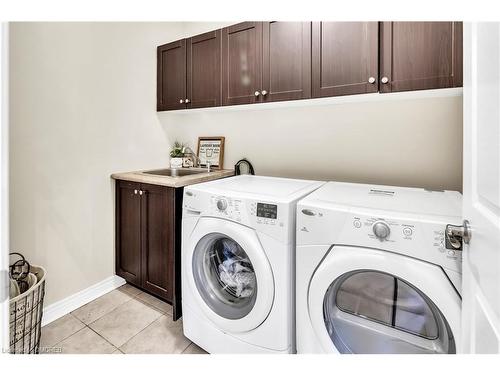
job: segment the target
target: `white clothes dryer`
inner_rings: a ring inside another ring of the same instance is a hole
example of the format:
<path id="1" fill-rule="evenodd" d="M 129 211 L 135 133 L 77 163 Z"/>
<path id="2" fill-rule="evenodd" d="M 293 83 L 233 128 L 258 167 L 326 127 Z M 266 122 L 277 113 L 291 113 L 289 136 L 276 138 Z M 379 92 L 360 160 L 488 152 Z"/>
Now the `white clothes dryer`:
<path id="1" fill-rule="evenodd" d="M 430 191 L 422 189 L 330 182 L 298 202 L 296 268 L 297 348 L 298 353 L 456 353 L 460 338 L 461 296 L 461 243 L 450 243 L 445 236 L 446 224 L 461 224 L 461 194 L 453 191 Z"/>
<path id="2" fill-rule="evenodd" d="M 210 353 L 295 353 L 294 307 L 295 235 L 296 202 L 303 197 L 321 186 L 324 182 L 246 175 L 233 177 L 190 186 L 184 190 L 182 228 L 182 291 L 183 327 L 185 336 Z"/>

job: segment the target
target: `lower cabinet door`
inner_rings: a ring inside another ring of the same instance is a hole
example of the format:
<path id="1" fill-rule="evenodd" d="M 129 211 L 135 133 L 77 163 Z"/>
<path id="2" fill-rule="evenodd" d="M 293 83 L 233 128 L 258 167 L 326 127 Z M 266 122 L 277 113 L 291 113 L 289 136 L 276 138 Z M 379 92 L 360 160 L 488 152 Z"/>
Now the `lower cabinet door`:
<path id="1" fill-rule="evenodd" d="M 140 188 L 140 184 L 124 181 L 117 181 L 116 188 L 116 274 L 122 277 L 129 282 L 139 286 L 141 282 L 141 201 L 139 193 Z"/>
<path id="2" fill-rule="evenodd" d="M 173 220 L 174 216 L 173 206 L 175 189 L 161 186 L 141 184 L 142 198 L 141 216 L 143 222 L 141 227 L 142 231 L 141 237 L 142 239 L 142 288 L 172 303 L 172 287 L 173 277 L 172 273 L 174 269 L 173 260 L 174 238 L 173 230 L 174 226 Z"/>

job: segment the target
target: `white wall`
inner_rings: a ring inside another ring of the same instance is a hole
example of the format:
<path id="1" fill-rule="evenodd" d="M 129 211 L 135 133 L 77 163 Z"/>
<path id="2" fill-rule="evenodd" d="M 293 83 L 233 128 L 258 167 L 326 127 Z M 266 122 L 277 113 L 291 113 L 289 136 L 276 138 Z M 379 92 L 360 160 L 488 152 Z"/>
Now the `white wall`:
<path id="1" fill-rule="evenodd" d="M 12 23 L 10 37 L 10 58 L 11 72 L 10 107 L 11 111 L 10 134 L 11 154 L 10 167 L 11 249 L 25 253 L 32 262 L 44 265 L 48 271 L 46 304 L 50 304 L 113 275 L 114 271 L 114 186 L 109 176 L 112 172 L 161 167 L 167 163 L 170 142 L 156 115 L 156 46 L 181 37 L 183 24 L 155 23 Z"/>
<path id="2" fill-rule="evenodd" d="M 112 172 L 161 167 L 166 165 L 169 145 L 176 139 L 190 142 L 195 147 L 197 136 L 226 135 L 225 165 L 230 168 L 242 155 L 250 158 L 259 174 L 420 186 L 461 190 L 462 105 L 460 97 L 381 101 L 368 101 L 358 104 L 291 106 L 270 109 L 264 106 L 241 109 L 222 109 L 156 114 L 156 45 L 219 27 L 222 23 L 121 23 L 117 24 L 67 23 L 17 23 L 11 25 L 10 154 L 10 191 L 11 249 L 23 252 L 35 263 L 43 264 L 48 270 L 47 304 L 52 303 L 102 280 L 114 273 L 114 198 L 113 184 L 109 177 Z"/>
<path id="3" fill-rule="evenodd" d="M 245 106 L 245 109 L 228 109 L 177 113 L 171 112 L 159 114 L 159 118 L 170 137 L 196 145 L 198 136 L 222 135 L 226 136 L 224 167 L 231 167 L 242 157 L 246 157 L 252 162 L 257 174 L 304 178 L 421 187 L 436 189 L 462 190 L 462 96 L 402 99 L 373 94 L 364 97 L 366 101 L 338 104 L 333 100 L 326 100 L 326 104 L 318 104 L 312 100 L 308 106 L 294 106 L 295 103 L 277 108 L 265 105 Z M 403 98 L 414 94 L 401 94 Z"/>

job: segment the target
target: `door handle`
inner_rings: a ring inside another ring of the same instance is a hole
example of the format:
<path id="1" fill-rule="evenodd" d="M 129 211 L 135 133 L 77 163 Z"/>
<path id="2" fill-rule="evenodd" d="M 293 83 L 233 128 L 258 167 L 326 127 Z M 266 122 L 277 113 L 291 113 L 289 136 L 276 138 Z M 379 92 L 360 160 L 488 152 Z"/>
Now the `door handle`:
<path id="1" fill-rule="evenodd" d="M 446 227 L 446 236 L 450 243 L 455 249 L 459 249 L 462 244 L 462 240 L 465 244 L 469 244 L 471 237 L 471 232 L 470 225 L 468 220 L 463 220 L 463 225 L 460 226 L 448 224 Z"/>
<path id="2" fill-rule="evenodd" d="M 309 216 L 316 216 L 316 213 L 313 211 L 309 209 L 302 209 L 302 211 L 301 212 L 306 215 Z"/>

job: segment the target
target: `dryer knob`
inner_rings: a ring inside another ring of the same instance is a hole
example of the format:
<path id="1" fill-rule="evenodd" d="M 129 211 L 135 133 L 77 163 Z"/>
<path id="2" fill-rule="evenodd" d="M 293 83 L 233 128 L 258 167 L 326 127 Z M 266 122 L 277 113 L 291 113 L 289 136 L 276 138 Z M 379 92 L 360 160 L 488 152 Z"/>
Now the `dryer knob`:
<path id="1" fill-rule="evenodd" d="M 216 204 L 218 209 L 221 211 L 222 211 L 226 210 L 227 206 L 227 201 L 222 199 L 218 200 Z"/>
<path id="2" fill-rule="evenodd" d="M 386 239 L 389 235 L 390 233 L 390 229 L 388 225 L 386 223 L 382 222 L 376 222 L 373 226 L 373 232 L 377 238 L 381 240 L 381 241 Z"/>

